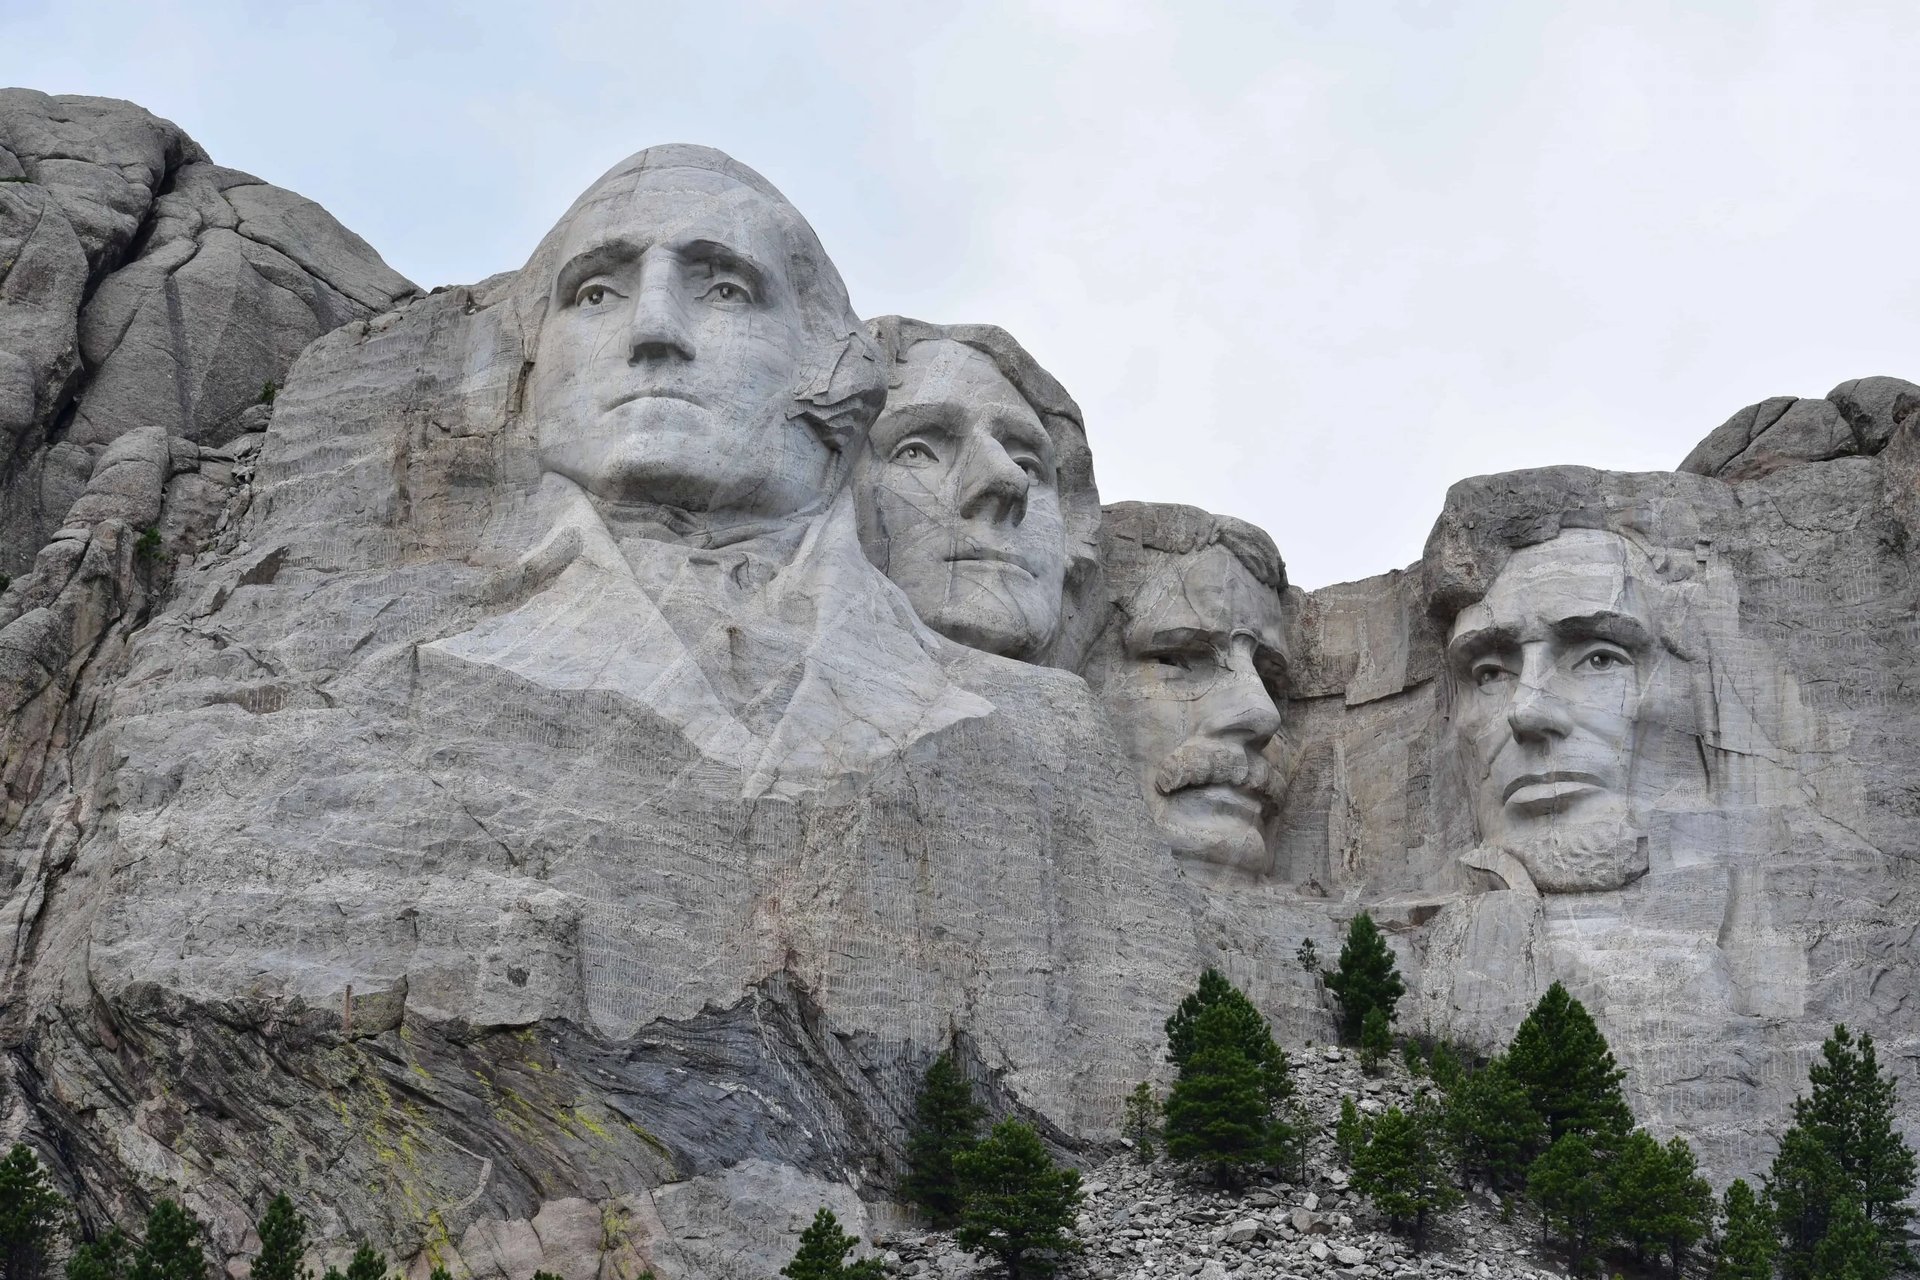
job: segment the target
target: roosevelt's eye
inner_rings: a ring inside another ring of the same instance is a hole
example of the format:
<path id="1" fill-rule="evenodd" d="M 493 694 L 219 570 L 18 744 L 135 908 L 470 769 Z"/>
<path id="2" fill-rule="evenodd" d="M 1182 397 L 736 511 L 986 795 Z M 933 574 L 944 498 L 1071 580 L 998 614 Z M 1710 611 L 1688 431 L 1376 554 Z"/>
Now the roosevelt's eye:
<path id="1" fill-rule="evenodd" d="M 892 461 L 909 465 L 924 465 L 939 461 L 928 445 L 918 440 L 910 440 L 897 447 L 892 456 Z"/>
<path id="2" fill-rule="evenodd" d="M 575 296 L 574 302 L 577 307 L 599 307 L 610 299 L 619 296 L 616 291 L 602 283 L 590 282 L 580 287 Z"/>
<path id="3" fill-rule="evenodd" d="M 1633 666 L 1631 658 L 1618 650 L 1608 649 L 1597 649 L 1578 660 L 1574 669 L 1598 673 L 1607 673 Z"/>
<path id="4" fill-rule="evenodd" d="M 717 302 L 731 304 L 751 302 L 751 296 L 747 289 L 738 283 L 727 281 L 720 281 L 715 283 L 702 294 L 702 301 Z"/>

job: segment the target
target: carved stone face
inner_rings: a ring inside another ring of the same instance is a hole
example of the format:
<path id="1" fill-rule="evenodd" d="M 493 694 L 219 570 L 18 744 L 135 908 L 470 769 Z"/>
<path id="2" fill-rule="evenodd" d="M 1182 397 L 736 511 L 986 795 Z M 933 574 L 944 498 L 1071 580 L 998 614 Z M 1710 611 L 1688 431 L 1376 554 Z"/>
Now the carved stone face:
<path id="1" fill-rule="evenodd" d="M 576 209 L 565 232 L 527 392 L 543 463 L 609 504 L 658 504 L 695 511 L 770 518 L 793 513 L 821 496 L 832 470 L 833 454 L 804 422 L 789 417 L 805 349 L 801 304 L 787 275 L 779 220 L 785 211 L 772 198 L 713 171 L 675 165 L 611 178 Z"/>
<path id="2" fill-rule="evenodd" d="M 1454 626 L 1448 654 L 1455 687 L 1454 720 L 1473 789 L 1475 816 L 1481 840 L 1516 855 L 1542 890 L 1565 892 L 1617 888 L 1647 872 L 1647 854 L 1638 816 L 1669 785 L 1676 740 L 1689 741 L 1695 720 L 1683 662 L 1661 643 L 1657 578 L 1646 556 L 1617 535 L 1598 531 L 1572 531 L 1513 555 L 1481 601 L 1463 611 Z"/>
<path id="3" fill-rule="evenodd" d="M 870 560 L 905 592 L 920 618 L 936 631 L 972 648 L 1028 659 L 1049 644 L 1059 626 L 1067 550 L 1053 442 L 1037 414 L 985 353 L 956 341 L 929 340 L 908 347 L 897 371 L 898 381 L 854 470 L 861 542 Z"/>
<path id="4" fill-rule="evenodd" d="M 1277 806 L 1282 783 L 1263 753 L 1283 724 L 1278 706 L 1284 647 L 1280 599 L 1223 546 L 1215 544 L 1189 556 L 1166 557 L 1166 566 L 1123 603 L 1117 647 L 1110 641 L 1090 672 L 1139 775 L 1154 824 L 1178 853 L 1257 876 L 1271 869 L 1264 827 Z"/>

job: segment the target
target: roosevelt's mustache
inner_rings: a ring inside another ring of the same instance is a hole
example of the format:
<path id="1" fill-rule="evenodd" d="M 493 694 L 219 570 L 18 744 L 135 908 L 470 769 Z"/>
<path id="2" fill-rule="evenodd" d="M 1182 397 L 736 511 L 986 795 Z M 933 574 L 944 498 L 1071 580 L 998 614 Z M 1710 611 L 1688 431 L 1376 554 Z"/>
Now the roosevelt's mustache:
<path id="1" fill-rule="evenodd" d="M 1262 755 L 1234 744 L 1214 742 L 1188 742 L 1178 748 L 1158 766 L 1154 785 L 1161 794 L 1170 795 L 1185 788 L 1222 784 L 1253 791 L 1275 807 L 1281 802 L 1285 781 Z"/>

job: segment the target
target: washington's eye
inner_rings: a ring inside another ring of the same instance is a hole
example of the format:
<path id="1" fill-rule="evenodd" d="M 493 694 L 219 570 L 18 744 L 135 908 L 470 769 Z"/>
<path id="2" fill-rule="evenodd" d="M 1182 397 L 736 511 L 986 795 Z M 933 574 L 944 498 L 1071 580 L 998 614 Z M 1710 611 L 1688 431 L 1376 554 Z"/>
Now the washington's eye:
<path id="1" fill-rule="evenodd" d="M 1585 655 L 1576 664 L 1576 669 L 1602 673 L 1615 671 L 1633 665 L 1631 659 L 1626 655 L 1615 650 L 1601 649 Z"/>
<path id="2" fill-rule="evenodd" d="M 575 305 L 585 307 L 597 307 L 616 295 L 614 290 L 603 284 L 589 283 L 579 289 L 575 297 Z"/>
<path id="3" fill-rule="evenodd" d="M 750 293 L 741 285 L 728 281 L 720 281 L 712 285 L 703 296 L 703 300 L 727 303 L 743 303 L 751 300 Z"/>
<path id="4" fill-rule="evenodd" d="M 918 465 L 922 465 L 938 461 L 935 455 L 926 444 L 916 440 L 904 443 L 895 450 L 892 456 L 892 461 Z"/>
<path id="5" fill-rule="evenodd" d="M 1161 666 L 1182 671 L 1191 671 L 1194 664 L 1190 655 L 1176 651 L 1164 651 L 1151 655 L 1151 660 Z"/>

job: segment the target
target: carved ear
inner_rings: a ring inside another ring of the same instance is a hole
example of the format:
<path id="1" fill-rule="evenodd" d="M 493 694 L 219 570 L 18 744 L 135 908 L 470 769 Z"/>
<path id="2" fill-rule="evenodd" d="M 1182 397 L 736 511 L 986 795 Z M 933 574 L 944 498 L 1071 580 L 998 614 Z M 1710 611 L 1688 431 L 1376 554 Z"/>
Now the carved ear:
<path id="1" fill-rule="evenodd" d="M 802 370 L 794 394 L 795 406 L 790 416 L 805 419 L 828 449 L 844 453 L 858 444 L 878 415 L 886 399 L 886 371 L 875 347 L 864 331 L 855 330 L 816 349 L 816 360 Z"/>

